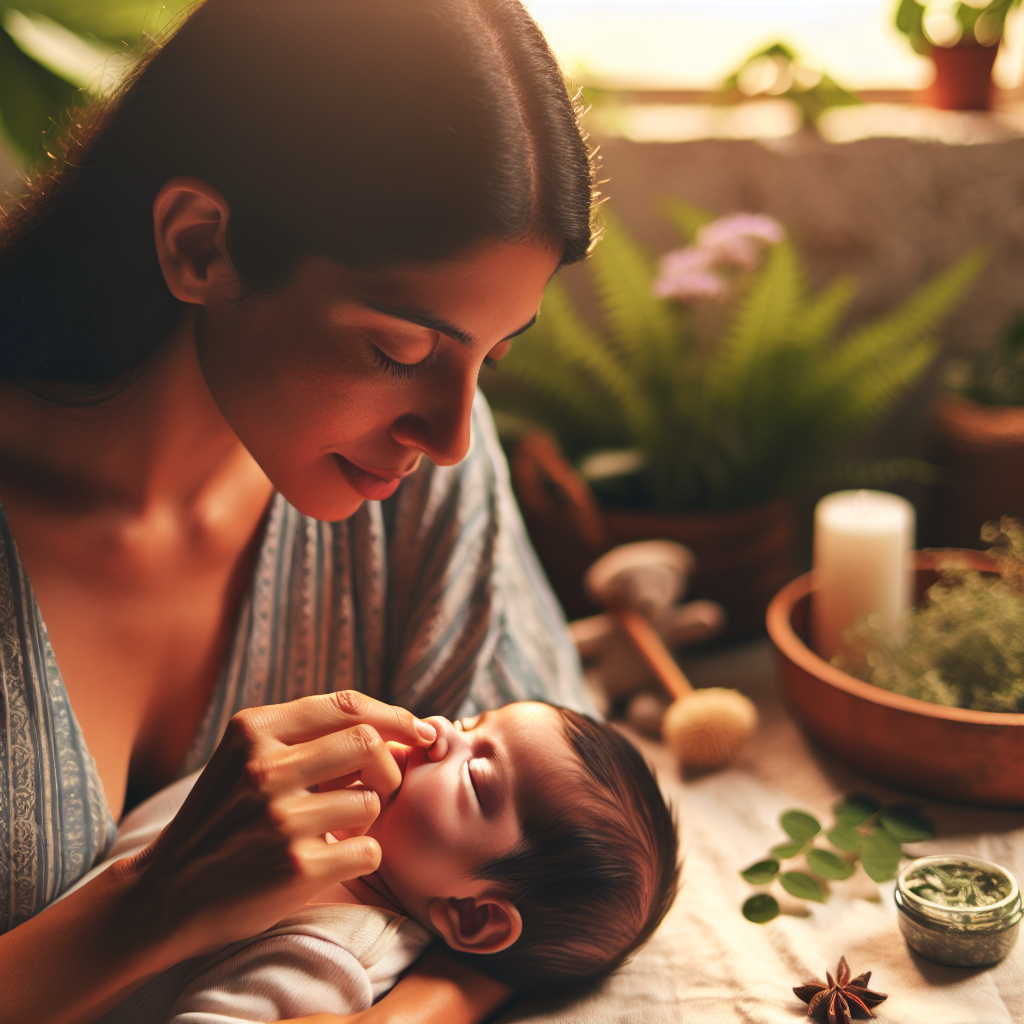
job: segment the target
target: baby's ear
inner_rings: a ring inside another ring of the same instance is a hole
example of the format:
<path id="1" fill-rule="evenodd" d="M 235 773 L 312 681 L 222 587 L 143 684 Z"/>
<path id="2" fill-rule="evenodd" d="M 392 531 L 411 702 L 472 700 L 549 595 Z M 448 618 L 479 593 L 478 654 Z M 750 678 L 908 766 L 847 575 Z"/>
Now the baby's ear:
<path id="1" fill-rule="evenodd" d="M 509 899 L 494 893 L 485 893 L 479 896 L 462 898 L 436 898 L 429 904 L 428 913 L 431 922 L 451 948 L 477 954 L 496 953 L 509 947 L 518 939 L 522 931 L 522 921 L 518 910 Z"/>

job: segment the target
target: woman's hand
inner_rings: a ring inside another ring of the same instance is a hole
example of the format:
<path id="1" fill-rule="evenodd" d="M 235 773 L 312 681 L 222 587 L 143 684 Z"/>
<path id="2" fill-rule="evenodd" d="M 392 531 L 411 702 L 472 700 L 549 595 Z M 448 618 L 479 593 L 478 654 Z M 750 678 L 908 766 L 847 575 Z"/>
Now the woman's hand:
<path id="1" fill-rule="evenodd" d="M 0 1024 L 45 1021 L 49 1024 L 88 1024 L 128 996 L 144 979 L 180 961 L 265 930 L 333 881 L 346 880 L 376 868 L 380 856 L 376 842 L 362 834 L 402 780 L 398 766 L 386 747 L 386 739 L 424 747 L 435 739 L 435 729 L 404 711 L 349 690 L 241 712 L 232 719 L 225 736 L 178 815 L 152 845 L 136 857 L 118 861 L 80 889 L 0 937 Z M 319 792 L 319 783 L 363 782 L 363 787 Z M 322 836 L 329 830 L 342 840 L 329 845 Z"/>
<path id="2" fill-rule="evenodd" d="M 149 930 L 155 942 L 172 947 L 175 961 L 211 951 L 268 928 L 330 884 L 373 872 L 380 862 L 380 846 L 364 833 L 401 783 L 401 773 L 385 742 L 391 740 L 424 747 L 433 741 L 436 731 L 406 710 L 381 703 L 358 692 L 345 691 L 241 711 L 230 721 L 226 734 L 177 816 L 151 846 L 137 857 L 111 866 L 132 876 L 134 927 Z M 339 842 L 328 843 L 323 836 L 329 831 Z"/>

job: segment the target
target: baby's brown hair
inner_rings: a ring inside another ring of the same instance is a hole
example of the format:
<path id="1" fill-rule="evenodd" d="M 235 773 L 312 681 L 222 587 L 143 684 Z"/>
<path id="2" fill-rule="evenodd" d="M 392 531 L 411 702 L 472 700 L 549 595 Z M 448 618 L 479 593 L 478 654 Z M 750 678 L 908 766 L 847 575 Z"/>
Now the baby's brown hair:
<path id="1" fill-rule="evenodd" d="M 612 727 L 567 709 L 559 709 L 567 739 L 576 756 L 574 785 L 554 792 L 551 785 L 528 786 L 516 796 L 523 837 L 512 853 L 485 863 L 476 874 L 500 885 L 521 913 L 523 932 L 515 943 L 500 953 L 470 956 L 469 962 L 517 990 L 566 990 L 590 984 L 617 968 L 650 937 L 674 901 L 678 882 L 678 845 L 676 824 L 645 761 L 631 743 Z"/>

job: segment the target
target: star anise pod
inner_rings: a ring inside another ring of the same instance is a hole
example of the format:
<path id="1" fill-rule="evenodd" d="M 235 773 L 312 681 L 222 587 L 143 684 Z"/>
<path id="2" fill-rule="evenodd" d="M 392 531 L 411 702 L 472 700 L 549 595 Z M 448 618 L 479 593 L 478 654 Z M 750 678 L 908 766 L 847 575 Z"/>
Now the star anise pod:
<path id="1" fill-rule="evenodd" d="M 870 970 L 851 979 L 851 972 L 844 955 L 839 961 L 835 979 L 826 971 L 827 984 L 819 981 L 806 982 L 792 990 L 800 999 L 808 1004 L 807 1016 L 825 1024 L 849 1024 L 853 1020 L 874 1018 L 872 1008 L 886 999 L 888 995 L 872 991 L 867 987 L 871 976 Z"/>

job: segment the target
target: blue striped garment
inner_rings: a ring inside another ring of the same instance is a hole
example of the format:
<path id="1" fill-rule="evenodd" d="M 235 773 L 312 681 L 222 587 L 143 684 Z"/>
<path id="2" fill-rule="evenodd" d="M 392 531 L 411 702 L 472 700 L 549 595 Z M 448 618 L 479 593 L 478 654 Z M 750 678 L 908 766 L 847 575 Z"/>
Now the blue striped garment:
<path id="1" fill-rule="evenodd" d="M 326 524 L 302 515 L 279 494 L 271 501 L 252 585 L 243 601 L 229 657 L 179 775 L 189 774 L 207 762 L 232 714 L 243 708 L 351 687 L 425 715 L 465 716 L 516 700 L 537 699 L 588 711 L 577 658 L 560 611 L 530 546 L 511 492 L 507 467 L 484 399 L 476 396 L 470 453 L 458 466 L 438 468 L 426 459 L 387 502 L 367 502 L 348 520 Z M 117 832 L 94 764 L 70 705 L 40 613 L 0 505 L 0 933 L 38 913 L 105 855 Z"/>

